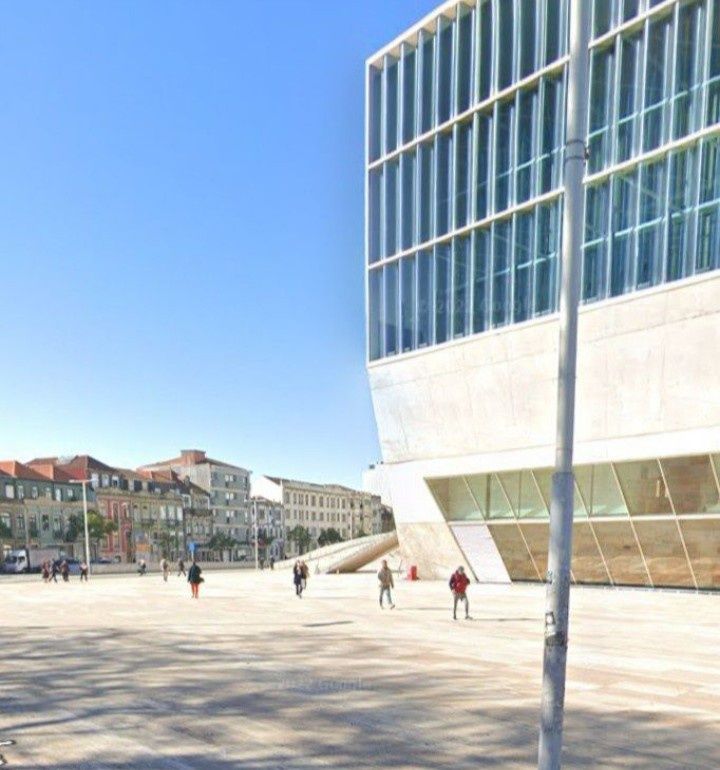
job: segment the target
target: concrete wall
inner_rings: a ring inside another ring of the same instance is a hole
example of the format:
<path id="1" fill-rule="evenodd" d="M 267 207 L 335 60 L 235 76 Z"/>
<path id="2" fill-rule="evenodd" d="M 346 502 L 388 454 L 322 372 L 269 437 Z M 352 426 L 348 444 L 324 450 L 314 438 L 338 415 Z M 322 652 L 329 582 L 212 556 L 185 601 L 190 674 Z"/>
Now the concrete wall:
<path id="1" fill-rule="evenodd" d="M 401 546 L 410 558 L 430 558 L 418 540 L 438 536 L 433 525 L 423 536 L 411 537 L 408 524 L 436 525 L 445 522 L 424 481 L 428 477 L 553 465 L 556 402 L 558 318 L 553 316 L 369 365 L 369 377 L 384 463 L 381 467 L 392 499 Z M 577 464 L 720 451 L 720 273 L 716 272 L 583 307 L 580 315 L 575 459 Z M 453 552 L 448 542 L 437 547 Z"/>

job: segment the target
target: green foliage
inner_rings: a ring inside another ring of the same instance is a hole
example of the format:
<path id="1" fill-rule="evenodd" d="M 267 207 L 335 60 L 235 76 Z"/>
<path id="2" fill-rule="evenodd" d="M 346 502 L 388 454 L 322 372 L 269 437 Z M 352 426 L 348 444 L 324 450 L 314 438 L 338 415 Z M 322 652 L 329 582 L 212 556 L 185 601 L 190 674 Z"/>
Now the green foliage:
<path id="1" fill-rule="evenodd" d="M 76 514 L 71 514 L 68 518 L 68 522 L 64 537 L 65 542 L 72 543 L 82 539 L 83 535 L 83 526 L 82 515 Z"/>
<path id="2" fill-rule="evenodd" d="M 117 531 L 118 526 L 113 520 L 106 518 L 96 511 L 89 510 L 87 516 L 89 537 L 91 541 L 97 542 L 112 533 Z"/>
<path id="3" fill-rule="evenodd" d="M 336 543 L 343 542 L 343 538 L 338 530 L 334 528 L 329 528 L 321 532 L 318 538 L 318 544 L 321 546 L 330 545 Z"/>
<path id="4" fill-rule="evenodd" d="M 297 525 L 287 532 L 287 537 L 289 541 L 296 543 L 299 553 L 302 554 L 308 550 L 312 542 L 312 538 L 308 529 L 300 525 Z"/>
<path id="5" fill-rule="evenodd" d="M 239 545 L 239 541 L 223 533 L 215 533 L 209 540 L 206 547 L 211 551 L 219 551 L 232 550 Z"/>

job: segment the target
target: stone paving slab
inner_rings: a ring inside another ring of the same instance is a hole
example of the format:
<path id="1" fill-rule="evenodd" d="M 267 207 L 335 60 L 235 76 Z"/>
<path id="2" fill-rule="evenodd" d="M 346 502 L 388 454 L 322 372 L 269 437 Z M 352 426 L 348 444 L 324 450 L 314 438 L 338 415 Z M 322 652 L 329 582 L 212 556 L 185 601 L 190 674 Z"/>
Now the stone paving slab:
<path id="1" fill-rule="evenodd" d="M 448 588 L 444 582 L 397 583 L 395 611 L 378 609 L 373 575 L 312 576 L 305 597 L 296 599 L 287 573 L 209 572 L 199 601 L 191 600 L 186 582 L 173 576 L 166 585 L 159 576 L 106 578 L 85 584 L 0 583 L 0 738 L 14 739 L 17 745 L 2 749 L 12 770 L 230 770 L 313 770 L 317 768 L 492 768 L 530 770 L 535 764 L 542 642 L 543 590 L 540 586 L 471 586 L 472 621 L 452 621 Z M 600 770 L 717 770 L 720 766 L 720 675 L 717 664 L 720 596 L 667 592 L 574 588 L 564 767 Z"/>

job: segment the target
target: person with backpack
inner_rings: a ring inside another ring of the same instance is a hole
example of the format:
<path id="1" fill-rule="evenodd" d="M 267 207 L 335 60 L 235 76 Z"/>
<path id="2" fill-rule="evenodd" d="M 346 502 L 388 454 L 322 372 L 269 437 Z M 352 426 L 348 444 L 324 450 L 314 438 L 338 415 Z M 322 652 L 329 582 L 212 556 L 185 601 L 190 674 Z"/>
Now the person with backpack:
<path id="1" fill-rule="evenodd" d="M 457 621 L 457 607 L 459 602 L 463 602 L 465 606 L 465 618 L 469 620 L 469 603 L 466 592 L 470 582 L 462 566 L 459 566 L 450 578 L 449 585 L 453 595 L 453 619 Z"/>
<path id="2" fill-rule="evenodd" d="M 205 580 L 201 576 L 202 571 L 199 565 L 193 560 L 193 561 L 188 571 L 188 575 L 187 580 L 191 587 L 191 592 L 192 598 L 199 599 L 199 584 Z"/>

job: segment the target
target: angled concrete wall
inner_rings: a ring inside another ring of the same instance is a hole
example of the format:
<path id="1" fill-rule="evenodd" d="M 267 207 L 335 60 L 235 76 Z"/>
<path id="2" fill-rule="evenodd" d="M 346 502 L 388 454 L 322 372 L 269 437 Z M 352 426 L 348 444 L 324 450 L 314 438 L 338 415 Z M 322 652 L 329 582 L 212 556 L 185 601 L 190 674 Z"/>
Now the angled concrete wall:
<path id="1" fill-rule="evenodd" d="M 409 559 L 425 563 L 429 572 L 440 573 L 433 563 L 457 562 L 460 551 L 425 483 L 425 478 L 553 465 L 554 447 L 558 320 L 552 316 L 369 365 L 369 377 L 384 463 L 379 469 L 391 494 L 401 547 Z M 720 275 L 716 272 L 583 307 L 580 315 L 575 460 L 579 463 L 720 452 Z"/>

